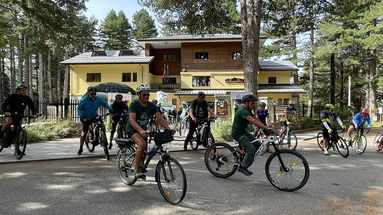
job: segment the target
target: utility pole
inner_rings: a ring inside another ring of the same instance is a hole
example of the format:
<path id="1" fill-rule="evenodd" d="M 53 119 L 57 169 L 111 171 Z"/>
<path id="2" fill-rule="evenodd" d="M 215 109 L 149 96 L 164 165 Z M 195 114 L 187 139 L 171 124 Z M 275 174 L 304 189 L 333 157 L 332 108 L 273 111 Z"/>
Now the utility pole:
<path id="1" fill-rule="evenodd" d="M 330 88 L 330 100 L 331 104 L 334 104 L 335 106 L 335 56 L 333 52 L 331 55 L 330 65 L 331 71 L 330 79 L 331 77 Z"/>

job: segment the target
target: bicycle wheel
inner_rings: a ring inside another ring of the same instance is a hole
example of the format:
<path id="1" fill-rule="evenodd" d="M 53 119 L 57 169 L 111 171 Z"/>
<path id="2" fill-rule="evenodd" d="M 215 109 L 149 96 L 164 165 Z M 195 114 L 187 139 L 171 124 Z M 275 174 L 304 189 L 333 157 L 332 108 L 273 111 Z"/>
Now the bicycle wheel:
<path id="1" fill-rule="evenodd" d="M 377 134 L 374 139 L 373 144 L 374 142 L 374 146 L 377 151 L 379 151 L 378 148 L 378 147 L 380 144 L 381 139 L 383 138 L 383 134 Z M 0 151 L 1 153 L 1 149 Z"/>
<path id="2" fill-rule="evenodd" d="M 116 164 L 118 172 L 120 178 L 123 183 L 129 185 L 133 185 L 137 180 L 138 179 L 134 177 L 134 168 L 135 152 L 132 150 L 126 147 L 121 147 L 117 154 L 116 160 Z"/>
<path id="3" fill-rule="evenodd" d="M 100 129 L 100 139 L 104 152 L 106 159 L 106 160 L 110 160 L 110 157 L 108 147 L 108 142 L 105 131 L 104 131 Z"/>
<path id="4" fill-rule="evenodd" d="M 295 191 L 301 189 L 307 182 L 309 178 L 310 172 L 309 166 L 305 158 L 299 153 L 295 151 L 291 150 L 284 149 L 274 152 L 267 160 L 265 166 L 265 170 L 267 178 L 272 185 L 279 189 L 283 191 Z M 285 166 L 285 171 L 283 167 L 283 166 Z"/>
<path id="5" fill-rule="evenodd" d="M 239 165 L 238 158 L 237 154 L 234 148 L 233 148 L 229 145 L 225 143 L 216 143 L 212 145 L 206 150 L 204 160 L 205 160 L 205 164 L 210 173 L 212 173 L 214 176 L 224 178 L 232 176 L 237 170 Z"/>
<path id="6" fill-rule="evenodd" d="M 366 139 L 365 135 L 361 135 L 356 144 L 357 146 L 356 148 L 360 150 L 359 154 L 358 152 L 357 154 L 362 155 L 360 154 L 364 153 L 367 147 L 367 137 Z"/>
<path id="7" fill-rule="evenodd" d="M 282 149 L 288 149 L 288 145 L 290 144 L 290 149 L 295 150 L 297 146 L 297 141 L 298 141 L 296 136 L 295 134 L 290 132 L 288 136 L 286 138 L 286 134 L 285 134 L 282 136 L 283 140 L 282 144 L 279 144 L 279 148 Z"/>
<path id="8" fill-rule="evenodd" d="M 194 133 L 192 138 L 191 139 L 189 143 L 192 150 L 197 150 L 199 145 L 198 146 L 197 137 L 196 133 Z"/>
<path id="9" fill-rule="evenodd" d="M 186 193 L 187 187 L 187 181 L 185 173 L 183 168 L 177 160 L 171 157 L 167 157 L 163 160 L 158 162 L 156 167 L 155 178 L 160 192 L 163 197 L 170 203 L 175 205 L 181 202 L 184 198 Z"/>
<path id="10" fill-rule="evenodd" d="M 336 146 L 337 150 L 341 156 L 346 158 L 347 156 L 348 158 L 349 153 L 349 149 L 347 144 L 343 138 L 339 137 L 338 142 L 337 140 Z"/>
<path id="11" fill-rule="evenodd" d="M 22 128 L 17 136 L 16 135 L 15 142 L 15 153 L 14 155 L 16 159 L 20 160 L 25 154 L 26 148 L 28 141 L 26 131 L 23 129 Z M 20 153 L 18 153 L 16 152 L 17 148 L 19 149 Z"/>
<path id="12" fill-rule="evenodd" d="M 317 134 L 317 143 L 321 150 L 324 151 L 323 142 L 323 132 L 322 134 L 321 132 Z"/>
<path id="13" fill-rule="evenodd" d="M 91 129 L 89 129 L 86 136 L 85 141 L 84 141 L 87 148 L 89 152 L 93 152 L 95 149 L 95 145 L 93 143 L 95 138 L 94 135 L 94 131 Z"/>
<path id="14" fill-rule="evenodd" d="M 209 147 L 215 143 L 214 137 L 211 132 L 208 132 L 206 139 L 207 137 L 207 147 Z"/>

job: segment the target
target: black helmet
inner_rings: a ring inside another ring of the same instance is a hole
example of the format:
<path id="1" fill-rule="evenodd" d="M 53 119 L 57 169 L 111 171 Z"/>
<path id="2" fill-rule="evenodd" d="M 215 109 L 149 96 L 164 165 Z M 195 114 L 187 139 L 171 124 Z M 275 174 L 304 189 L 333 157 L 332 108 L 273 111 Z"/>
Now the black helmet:
<path id="1" fill-rule="evenodd" d="M 252 101 L 257 101 L 258 100 L 257 97 L 251 94 L 249 94 L 242 97 L 243 102 Z"/>
<path id="2" fill-rule="evenodd" d="M 116 101 L 118 99 L 122 99 L 124 97 L 120 94 L 118 94 L 116 95 L 115 96 Z"/>
<path id="3" fill-rule="evenodd" d="M 154 100 L 153 98 L 152 103 L 157 104 L 158 102 L 155 98 Z"/>
<path id="4" fill-rule="evenodd" d="M 197 98 L 205 98 L 206 96 L 204 92 L 198 92 L 197 96 L 199 97 Z"/>
<path id="5" fill-rule="evenodd" d="M 97 89 L 95 87 L 91 86 L 87 88 L 87 92 L 90 93 L 97 93 Z"/>
<path id="6" fill-rule="evenodd" d="M 259 106 L 266 107 L 266 103 L 263 102 L 259 104 L 261 105 Z"/>
<path id="7" fill-rule="evenodd" d="M 26 88 L 27 89 L 28 88 L 27 85 L 23 84 L 19 84 L 21 85 L 17 85 L 15 90 L 18 91 L 18 90 Z"/>

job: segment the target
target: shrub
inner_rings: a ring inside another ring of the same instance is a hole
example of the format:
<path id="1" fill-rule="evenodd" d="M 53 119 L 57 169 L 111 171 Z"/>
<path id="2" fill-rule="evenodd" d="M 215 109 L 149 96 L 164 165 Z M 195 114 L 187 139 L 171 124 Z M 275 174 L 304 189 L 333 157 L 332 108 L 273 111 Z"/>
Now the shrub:
<path id="1" fill-rule="evenodd" d="M 309 117 L 302 117 L 300 118 L 299 119 L 299 128 L 302 129 L 312 128 L 319 127 L 321 124 L 321 120 L 319 119 L 313 119 Z"/>
<path id="2" fill-rule="evenodd" d="M 78 137 L 81 131 L 81 125 L 80 123 L 76 123 L 70 120 L 64 120 L 62 121 L 55 122 L 47 121 L 42 121 L 26 125 L 26 129 L 28 134 L 29 141 L 32 142 L 55 140 L 62 138 Z"/>
<path id="3" fill-rule="evenodd" d="M 220 118 L 222 119 L 218 119 L 215 121 L 215 125 L 212 129 L 212 133 L 216 141 L 232 141 L 231 132 L 232 125 L 232 121 L 231 118 Z"/>

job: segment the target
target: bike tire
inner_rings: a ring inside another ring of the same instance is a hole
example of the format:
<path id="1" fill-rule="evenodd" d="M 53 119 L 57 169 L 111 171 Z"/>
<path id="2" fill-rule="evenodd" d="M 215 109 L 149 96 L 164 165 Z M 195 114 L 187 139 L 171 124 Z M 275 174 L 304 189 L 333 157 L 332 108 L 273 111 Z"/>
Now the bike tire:
<path id="1" fill-rule="evenodd" d="M 360 138 L 360 142 L 361 140 L 360 146 L 361 152 L 357 154 L 359 154 L 360 155 L 364 153 L 367 147 L 367 139 L 365 135 L 361 135 Z"/>
<path id="2" fill-rule="evenodd" d="M 5 141 L 5 139 L 4 142 L 3 141 L 0 145 L 0 151 L 1 153 L 4 148 Z"/>
<path id="3" fill-rule="evenodd" d="M 348 157 L 349 153 L 349 150 L 348 145 L 344 139 L 340 137 L 339 138 L 336 144 L 336 148 L 338 152 L 341 156 L 345 158 Z"/>
<path id="4" fill-rule="evenodd" d="M 25 129 L 21 129 L 21 131 L 17 136 L 15 140 L 15 153 L 14 155 L 16 159 L 20 160 L 25 154 L 26 148 L 28 141 L 27 135 Z M 16 153 L 16 144 L 19 144 L 19 146 L 18 146 L 21 153 L 19 154 Z"/>
<path id="5" fill-rule="evenodd" d="M 217 177 L 224 178 L 226 178 L 232 176 L 237 170 L 239 166 L 238 160 L 239 160 L 238 156 L 234 148 L 229 145 L 230 144 L 224 143 L 215 143 L 206 150 L 204 158 L 205 162 L 205 164 L 210 173 Z M 219 169 L 223 166 L 227 167 L 227 172 L 225 173 L 221 173 L 220 174 Z M 230 161 L 228 155 L 233 155 L 233 157 Z M 213 168 L 213 164 L 218 166 Z"/>
<path id="6" fill-rule="evenodd" d="M 95 141 L 94 134 L 93 130 L 88 130 L 86 137 L 84 143 L 85 141 L 86 148 L 87 148 L 89 152 L 94 152 L 95 149 L 95 145 L 92 143 Z"/>
<path id="7" fill-rule="evenodd" d="M 309 166 L 307 161 L 301 154 L 296 151 L 284 149 L 274 152 L 267 160 L 265 166 L 265 171 L 267 178 L 272 185 L 278 189 L 284 191 L 292 192 L 300 189 L 306 184 L 309 178 L 310 172 Z M 291 179 L 293 174 L 297 175 L 297 172 L 301 173 L 299 178 L 295 184 L 290 186 L 286 181 L 281 178 L 283 177 Z M 284 171 L 281 165 L 281 160 L 287 168 L 287 172 Z M 270 168 L 275 164 L 273 163 L 277 164 L 275 168 Z M 287 160 L 289 156 L 292 160 Z"/>
<path id="8" fill-rule="evenodd" d="M 134 175 L 134 168 L 135 152 L 126 147 L 123 147 L 119 149 L 119 150 L 116 157 L 116 165 L 119 176 L 122 182 L 127 185 L 133 185 L 137 180 L 137 179 Z"/>
<path id="9" fill-rule="evenodd" d="M 319 147 L 322 151 L 324 151 L 323 142 L 323 134 L 324 133 L 320 132 L 317 134 L 317 138 L 315 139 L 317 139 L 317 143 Z"/>
<path id="10" fill-rule="evenodd" d="M 101 130 L 100 135 L 100 139 L 104 152 L 106 160 L 110 160 L 110 156 L 108 148 L 108 142 L 105 131 Z"/>
<path id="11" fill-rule="evenodd" d="M 210 131 L 209 131 L 206 138 L 207 138 L 206 142 L 207 140 L 207 147 L 209 147 L 215 143 L 215 141 L 214 137 Z"/>
<path id="12" fill-rule="evenodd" d="M 184 198 L 186 194 L 187 188 L 187 181 L 185 172 L 183 168 L 179 162 L 175 159 L 171 157 L 166 157 L 166 158 L 158 162 L 156 167 L 155 178 L 160 192 L 164 199 L 170 203 L 176 205 L 180 203 Z M 175 190 L 171 190 L 171 188 L 175 187 L 178 186 Z M 180 180 L 177 184 L 176 180 Z"/>
<path id="13" fill-rule="evenodd" d="M 374 146 L 377 152 L 378 151 L 380 150 L 377 149 L 380 144 L 380 141 L 382 137 L 383 139 L 383 134 L 377 134 L 374 139 L 373 144 L 374 142 Z M 0 151 L 1 153 L 1 149 Z"/>
<path id="14" fill-rule="evenodd" d="M 286 134 L 283 134 L 282 138 L 283 140 L 282 144 L 279 144 L 279 148 L 282 149 L 288 149 L 288 145 L 290 142 L 290 147 L 292 147 L 291 151 L 292 150 L 295 150 L 297 146 L 297 142 L 298 142 L 297 138 L 295 134 L 290 132 L 289 136 L 286 139 Z"/>

